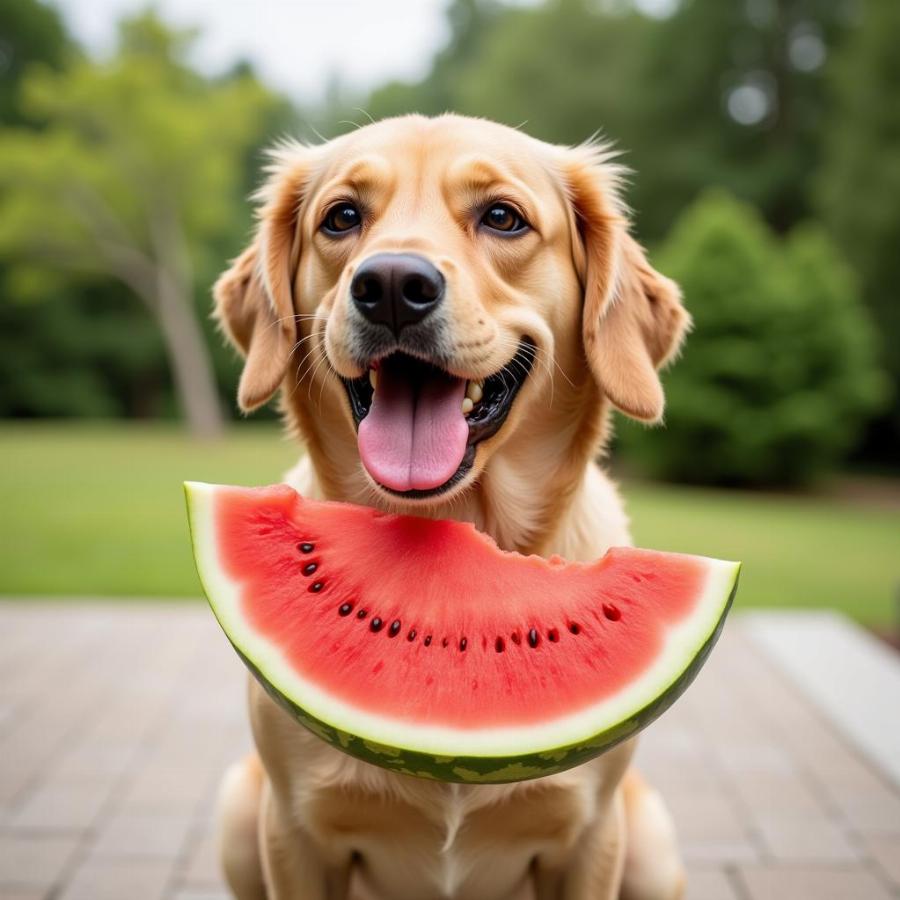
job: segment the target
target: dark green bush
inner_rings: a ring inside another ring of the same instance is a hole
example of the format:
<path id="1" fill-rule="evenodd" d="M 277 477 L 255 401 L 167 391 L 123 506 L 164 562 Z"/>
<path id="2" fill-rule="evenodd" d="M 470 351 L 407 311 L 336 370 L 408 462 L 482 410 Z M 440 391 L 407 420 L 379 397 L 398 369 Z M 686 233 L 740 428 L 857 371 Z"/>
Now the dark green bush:
<path id="1" fill-rule="evenodd" d="M 835 466 L 853 446 L 866 420 L 886 400 L 887 382 L 876 362 L 874 333 L 854 280 L 839 251 L 817 225 L 802 225 L 781 241 L 773 235 L 754 209 L 721 192 L 707 193 L 683 214 L 654 261 L 662 271 L 679 282 L 695 324 L 682 357 L 664 377 L 668 401 L 665 427 L 648 429 L 630 423 L 619 426 L 623 455 L 638 462 L 650 474 L 674 480 L 712 484 L 791 485 L 807 483 Z"/>

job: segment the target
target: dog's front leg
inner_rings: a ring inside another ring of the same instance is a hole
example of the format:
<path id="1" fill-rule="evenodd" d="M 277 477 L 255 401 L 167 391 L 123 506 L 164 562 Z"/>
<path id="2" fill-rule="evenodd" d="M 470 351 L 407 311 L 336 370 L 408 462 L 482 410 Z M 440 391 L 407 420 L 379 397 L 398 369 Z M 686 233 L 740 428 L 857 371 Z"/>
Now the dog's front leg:
<path id="1" fill-rule="evenodd" d="M 599 818 L 581 840 L 566 875 L 562 900 L 615 900 L 619 897 L 625 861 L 626 837 L 624 807 L 621 792 L 617 791 L 607 813 Z"/>
<path id="2" fill-rule="evenodd" d="M 280 809 L 270 789 L 263 793 L 260 825 L 263 869 L 268 900 L 347 900 L 351 863 L 350 857 L 339 863 L 324 858 L 321 849 L 304 829 L 290 822 Z"/>
<path id="3" fill-rule="evenodd" d="M 620 793 L 616 792 L 606 811 L 599 815 L 585 831 L 567 858 L 552 861 L 538 858 L 534 874 L 535 900 L 618 900 L 621 886 L 625 855 L 625 824 L 623 803 Z"/>

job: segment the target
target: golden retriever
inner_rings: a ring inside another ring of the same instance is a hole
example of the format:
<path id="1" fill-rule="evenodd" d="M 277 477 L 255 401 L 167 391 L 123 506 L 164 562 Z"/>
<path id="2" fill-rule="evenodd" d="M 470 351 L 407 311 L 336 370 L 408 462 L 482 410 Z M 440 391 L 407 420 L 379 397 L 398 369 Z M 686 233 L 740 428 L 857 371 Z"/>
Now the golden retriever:
<path id="1" fill-rule="evenodd" d="M 284 416 L 307 450 L 287 480 L 306 496 L 369 504 L 381 509 L 472 521 L 505 549 L 588 561 L 629 540 L 628 522 L 616 490 L 595 461 L 605 443 L 611 406 L 645 422 L 659 420 L 664 402 L 657 369 L 675 353 L 689 322 L 675 285 L 652 268 L 630 233 L 620 193 L 621 173 L 602 146 L 553 146 L 489 121 L 446 115 L 435 118 L 411 116 L 378 122 L 317 146 L 287 144 L 275 149 L 260 201 L 256 238 L 215 285 L 216 313 L 226 333 L 246 357 L 237 399 L 245 412 L 264 404 L 280 388 Z M 633 740 L 588 764 L 549 778 L 503 786 L 461 786 L 396 775 L 343 755 L 300 727 L 250 679 L 250 712 L 257 753 L 228 771 L 221 790 L 220 843 L 226 879 L 239 900 L 341 900 L 352 897 L 405 900 L 534 898 L 538 900 L 674 900 L 682 895 L 684 878 L 670 821 L 658 795 L 629 768 Z"/>

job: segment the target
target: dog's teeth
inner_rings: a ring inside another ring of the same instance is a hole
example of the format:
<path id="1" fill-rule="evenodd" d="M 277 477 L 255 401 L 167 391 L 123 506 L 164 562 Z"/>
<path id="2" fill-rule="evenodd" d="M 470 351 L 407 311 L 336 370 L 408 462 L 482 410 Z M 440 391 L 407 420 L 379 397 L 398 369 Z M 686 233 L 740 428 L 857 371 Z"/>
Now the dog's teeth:
<path id="1" fill-rule="evenodd" d="M 467 383 L 466 395 L 474 404 L 479 403 L 483 396 L 483 387 L 481 382 L 470 382 Z"/>
<path id="2" fill-rule="evenodd" d="M 376 369 L 369 369 L 369 380 L 372 388 L 376 390 L 378 377 Z"/>
<path id="3" fill-rule="evenodd" d="M 467 396 L 463 399 L 462 404 L 462 411 L 465 416 L 472 411 L 474 407 L 474 404 L 471 398 Z"/>

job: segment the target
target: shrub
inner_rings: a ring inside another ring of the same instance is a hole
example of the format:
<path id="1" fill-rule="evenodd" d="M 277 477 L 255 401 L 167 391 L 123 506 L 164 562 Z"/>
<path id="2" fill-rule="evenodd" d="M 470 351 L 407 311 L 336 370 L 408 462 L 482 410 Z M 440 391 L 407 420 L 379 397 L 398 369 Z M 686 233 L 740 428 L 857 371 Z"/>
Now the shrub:
<path id="1" fill-rule="evenodd" d="M 792 485 L 807 483 L 836 465 L 854 445 L 866 420 L 887 398 L 886 380 L 876 364 L 874 331 L 859 297 L 854 278 L 837 249 L 817 225 L 803 225 L 781 241 L 772 234 L 756 211 L 720 191 L 703 195 L 681 218 L 655 260 L 661 270 L 680 283 L 695 323 L 683 356 L 664 377 L 668 399 L 665 428 L 647 429 L 630 423 L 620 428 L 625 456 L 636 460 L 651 474 L 669 479 L 711 484 Z"/>

